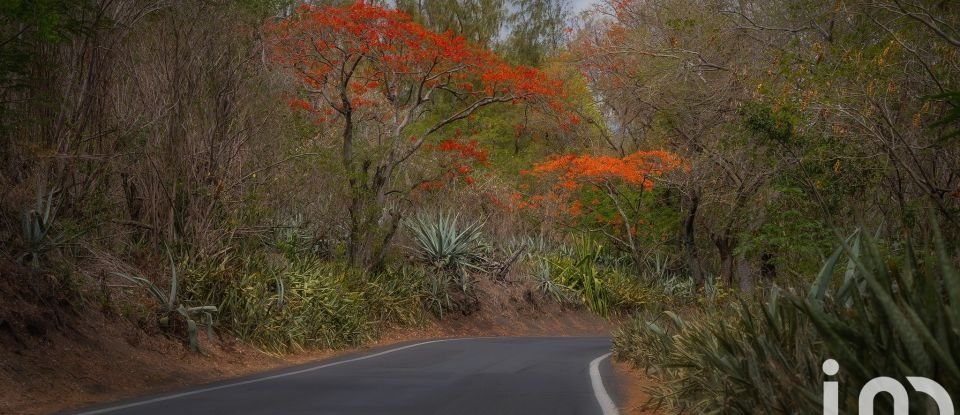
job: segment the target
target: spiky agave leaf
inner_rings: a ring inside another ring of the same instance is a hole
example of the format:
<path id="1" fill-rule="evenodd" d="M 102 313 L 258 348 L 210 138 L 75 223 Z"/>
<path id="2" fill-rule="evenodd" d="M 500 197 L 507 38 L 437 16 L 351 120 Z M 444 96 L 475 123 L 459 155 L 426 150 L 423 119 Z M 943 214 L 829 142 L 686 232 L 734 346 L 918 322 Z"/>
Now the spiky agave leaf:
<path id="1" fill-rule="evenodd" d="M 168 312 L 173 310 L 169 306 L 170 303 L 167 296 L 163 292 L 163 291 L 152 282 L 142 277 L 141 277 L 119 272 L 112 272 L 111 274 L 128 280 L 137 284 L 147 290 L 160 305 Z"/>
<path id="2" fill-rule="evenodd" d="M 464 271 L 468 268 L 477 269 L 479 264 L 484 260 L 481 241 L 483 221 L 461 223 L 459 216 L 447 213 L 441 213 L 436 215 L 420 214 L 410 220 L 406 221 L 406 226 L 412 233 L 417 245 L 419 254 L 424 261 L 446 270 L 453 272 L 462 278 Z"/>

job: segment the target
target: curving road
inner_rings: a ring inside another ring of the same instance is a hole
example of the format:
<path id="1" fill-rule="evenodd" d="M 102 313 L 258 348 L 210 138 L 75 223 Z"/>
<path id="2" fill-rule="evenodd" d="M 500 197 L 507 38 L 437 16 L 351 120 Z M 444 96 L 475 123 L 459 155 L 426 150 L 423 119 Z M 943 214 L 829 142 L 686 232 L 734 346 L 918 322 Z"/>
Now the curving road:
<path id="1" fill-rule="evenodd" d="M 512 414 L 589 415 L 609 415 L 618 413 L 609 395 L 612 378 L 606 356 L 610 348 L 609 338 L 599 337 L 529 338 L 519 337 L 449 339 L 405 344 L 245 378 L 205 386 L 180 392 L 137 400 L 118 402 L 77 412 L 84 415 L 103 414 L 232 414 L 243 415 L 266 414 L 397 414 L 425 415 L 429 414 L 498 415 Z"/>

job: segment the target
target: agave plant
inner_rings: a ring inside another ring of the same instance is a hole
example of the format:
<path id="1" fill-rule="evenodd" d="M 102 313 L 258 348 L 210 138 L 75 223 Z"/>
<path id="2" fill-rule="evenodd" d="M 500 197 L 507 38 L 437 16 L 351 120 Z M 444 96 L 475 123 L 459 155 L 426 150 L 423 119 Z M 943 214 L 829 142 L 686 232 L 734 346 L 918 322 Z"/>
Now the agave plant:
<path id="1" fill-rule="evenodd" d="M 570 301 L 570 289 L 562 285 L 555 280 L 553 274 L 553 267 L 548 259 L 541 257 L 537 259 L 537 267 L 533 275 L 537 289 L 545 296 L 551 298 L 557 302 L 562 303 Z"/>
<path id="2" fill-rule="evenodd" d="M 906 251 L 899 261 L 884 255 L 876 241 L 867 235 L 857 233 L 845 242 L 829 259 L 800 307 L 813 323 L 822 339 L 826 353 L 841 364 L 843 379 L 854 391 L 871 379 L 881 376 L 903 379 L 908 376 L 923 376 L 933 379 L 949 390 L 960 390 L 960 277 L 937 224 L 933 220 L 933 254 L 925 259 L 917 255 L 910 241 L 906 241 Z M 834 292 L 829 291 L 840 251 L 848 253 L 848 263 L 839 288 Z M 912 400 L 917 410 L 924 401 Z"/>
<path id="3" fill-rule="evenodd" d="M 598 245 L 593 246 L 585 244 L 578 244 L 574 252 L 576 256 L 569 258 L 557 258 L 551 260 L 551 267 L 556 270 L 553 276 L 558 284 L 574 292 L 578 293 L 583 304 L 593 312 L 604 317 L 608 316 L 610 309 L 609 294 L 601 275 L 608 271 L 599 264 L 602 254 L 602 247 Z"/>
<path id="4" fill-rule="evenodd" d="M 162 314 L 159 320 L 160 326 L 166 328 L 170 327 L 170 318 L 175 313 L 183 317 L 187 324 L 188 340 L 192 351 L 198 351 L 197 328 L 196 316 L 200 317 L 202 323 L 207 329 L 208 337 L 212 337 L 213 318 L 212 314 L 218 311 L 217 306 L 200 306 L 188 307 L 178 301 L 178 280 L 176 266 L 172 256 L 168 251 L 167 254 L 171 269 L 171 286 L 167 295 L 161 289 L 148 279 L 141 277 L 119 272 L 113 272 L 113 274 L 137 284 L 146 289 L 161 307 Z"/>
<path id="5" fill-rule="evenodd" d="M 882 376 L 902 380 L 911 375 L 931 378 L 949 391 L 960 390 L 960 278 L 937 225 L 933 223 L 933 245 L 927 256 L 917 255 L 909 241 L 905 241 L 905 252 L 897 257 L 884 253 L 874 238 L 856 231 L 827 259 L 805 298 L 774 289 L 763 304 L 740 303 L 726 308 L 725 314 L 714 310 L 693 311 L 694 318 L 682 319 L 672 312 L 638 318 L 615 334 L 614 347 L 617 355 L 649 369 L 661 379 L 652 395 L 675 409 L 697 413 L 818 413 L 822 409 L 821 396 L 817 393 L 824 378 L 819 366 L 828 358 L 840 362 L 841 413 L 856 413 L 859 391 L 869 380 Z M 934 413 L 933 401 L 910 399 L 911 413 Z M 844 253 L 848 259 L 842 273 L 835 272 Z"/>
<path id="6" fill-rule="evenodd" d="M 22 222 L 23 237 L 25 245 L 25 252 L 17 259 L 22 263 L 30 263 L 33 268 L 38 268 L 40 264 L 40 258 L 49 250 L 60 243 L 60 237 L 50 235 L 51 225 L 54 214 L 53 206 L 56 190 L 46 191 L 44 186 L 37 186 L 35 207 L 23 213 Z"/>
<path id="7" fill-rule="evenodd" d="M 452 309 L 453 305 L 448 288 L 450 281 L 450 276 L 447 274 L 434 274 L 425 279 L 425 296 L 424 301 L 426 306 L 433 314 L 442 319 L 446 311 Z"/>
<path id="8" fill-rule="evenodd" d="M 462 289 L 466 292 L 467 286 L 465 273 L 466 269 L 480 269 L 480 265 L 486 261 L 484 254 L 484 248 L 481 241 L 483 222 L 479 221 L 462 224 L 458 215 L 445 214 L 429 215 L 421 214 L 405 222 L 406 227 L 411 231 L 417 244 L 417 251 L 422 260 L 432 265 L 439 270 L 451 272 L 458 277 Z"/>
<path id="9" fill-rule="evenodd" d="M 511 237 L 506 246 L 506 254 L 511 255 L 520 251 L 527 260 L 533 260 L 552 251 L 552 246 L 549 240 L 542 234 L 535 236 L 529 236 Z"/>

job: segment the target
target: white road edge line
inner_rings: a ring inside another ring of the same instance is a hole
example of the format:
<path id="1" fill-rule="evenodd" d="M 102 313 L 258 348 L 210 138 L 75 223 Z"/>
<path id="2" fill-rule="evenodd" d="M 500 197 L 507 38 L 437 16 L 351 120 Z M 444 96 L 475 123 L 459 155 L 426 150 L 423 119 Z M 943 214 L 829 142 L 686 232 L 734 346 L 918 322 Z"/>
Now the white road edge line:
<path id="1" fill-rule="evenodd" d="M 90 415 L 101 414 L 123 409 L 126 409 L 183 397 L 218 390 L 260 382 L 309 372 L 340 365 L 369 359 L 412 348 L 429 344 L 451 341 L 471 339 L 472 338 L 451 338 L 449 339 L 441 339 L 417 343 L 395 348 L 372 354 L 335 362 L 310 367 L 294 371 L 281 373 L 275 375 L 251 379 L 222 385 L 199 389 L 189 391 L 126 404 L 79 413 L 75 415 Z"/>
<path id="2" fill-rule="evenodd" d="M 606 391 L 600 374 L 599 367 L 600 362 L 610 356 L 609 352 L 594 359 L 589 366 L 589 371 L 595 396 L 602 410 L 603 415 L 619 415 L 619 410 Z"/>

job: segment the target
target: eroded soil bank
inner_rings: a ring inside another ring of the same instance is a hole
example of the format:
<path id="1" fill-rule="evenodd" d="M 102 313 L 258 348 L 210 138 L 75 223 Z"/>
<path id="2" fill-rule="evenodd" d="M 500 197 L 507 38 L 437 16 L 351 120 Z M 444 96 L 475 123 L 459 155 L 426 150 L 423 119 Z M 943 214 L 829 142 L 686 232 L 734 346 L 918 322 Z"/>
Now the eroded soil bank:
<path id="1" fill-rule="evenodd" d="M 26 294 L 9 286 L 0 287 L 4 311 L 0 318 L 0 414 L 40 414 L 79 408 L 93 404 L 171 390 L 249 374 L 409 340 L 448 337 L 510 335 L 519 336 L 551 336 L 608 335 L 613 327 L 612 323 L 580 309 L 563 306 L 539 299 L 524 286 L 490 282 L 479 287 L 487 293 L 469 314 L 458 313 L 445 315 L 443 320 L 428 316 L 420 327 L 390 329 L 375 342 L 357 348 L 337 350 L 309 350 L 278 356 L 267 354 L 225 332 L 218 332 L 212 339 L 201 334 L 202 354 L 192 353 L 181 339 L 173 338 L 154 327 L 122 317 L 112 308 L 69 306 L 72 300 L 49 294 L 63 291 L 39 284 Z M 626 380 L 636 374 L 620 370 Z M 637 394 L 635 388 L 629 387 L 630 397 Z"/>

